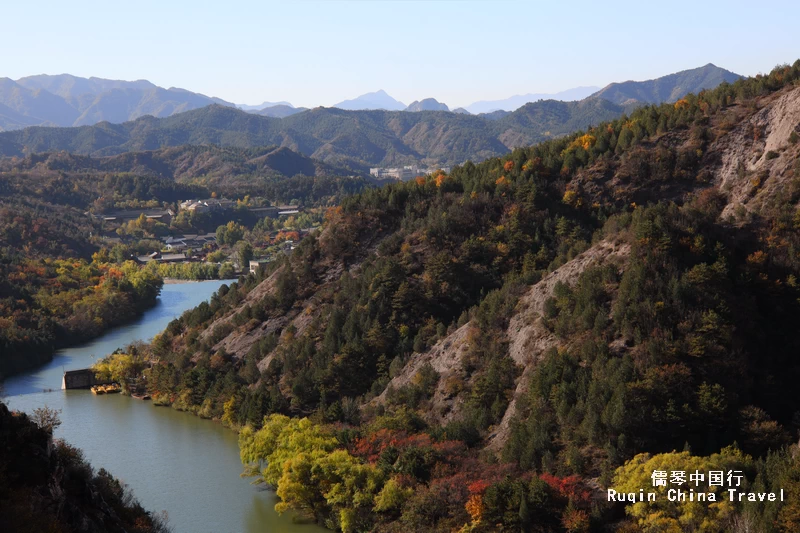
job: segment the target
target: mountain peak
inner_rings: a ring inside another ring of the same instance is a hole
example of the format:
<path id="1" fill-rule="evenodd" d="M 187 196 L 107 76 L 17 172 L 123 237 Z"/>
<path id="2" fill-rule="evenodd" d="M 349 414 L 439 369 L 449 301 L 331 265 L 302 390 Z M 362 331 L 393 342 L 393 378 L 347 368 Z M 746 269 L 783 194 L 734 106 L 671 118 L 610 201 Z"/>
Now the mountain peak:
<path id="1" fill-rule="evenodd" d="M 711 62 L 703 66 L 674 73 L 654 79 L 642 81 L 629 81 L 610 84 L 592 96 L 608 100 L 620 105 L 644 104 L 668 102 L 673 103 L 689 93 L 698 93 L 705 89 L 712 89 L 724 82 L 732 83 L 741 78 L 742 76 L 717 66 Z"/>
<path id="2" fill-rule="evenodd" d="M 343 101 L 336 104 L 332 107 L 348 110 L 368 110 L 372 109 L 395 110 L 403 110 L 406 106 L 401 102 L 392 97 L 381 88 L 377 91 L 363 94 L 353 99 Z"/>
<path id="3" fill-rule="evenodd" d="M 405 110 L 410 112 L 427 111 L 449 111 L 448 106 L 443 103 L 438 102 L 435 98 L 427 98 L 420 101 L 416 101 L 409 105 Z"/>

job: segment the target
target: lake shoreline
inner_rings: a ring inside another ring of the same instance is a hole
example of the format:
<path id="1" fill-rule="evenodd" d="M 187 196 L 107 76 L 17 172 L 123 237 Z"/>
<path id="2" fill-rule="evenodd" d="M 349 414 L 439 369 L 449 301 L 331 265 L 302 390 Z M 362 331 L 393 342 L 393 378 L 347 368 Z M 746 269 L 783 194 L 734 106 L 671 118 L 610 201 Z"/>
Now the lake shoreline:
<path id="1" fill-rule="evenodd" d="M 144 507 L 154 512 L 167 510 L 174 532 L 239 531 L 243 533 L 331 533 L 312 522 L 308 523 L 289 512 L 279 516 L 273 508 L 279 500 L 274 492 L 255 487 L 247 480 L 240 477 L 242 470 L 237 433 L 216 420 L 210 420 L 172 408 L 160 409 L 126 395 L 94 395 L 87 390 L 60 391 L 63 370 L 89 367 L 96 359 L 92 355 L 105 355 L 138 339 L 148 339 L 162 330 L 175 317 L 209 299 L 222 282 L 216 280 L 203 284 L 168 286 L 160 295 L 160 303 L 135 324 L 122 326 L 89 343 L 64 350 L 57 359 L 38 371 L 25 374 L 6 383 L 8 396 L 4 400 L 10 408 L 30 413 L 44 405 L 59 411 L 63 424 L 56 429 L 56 436 L 81 449 L 94 468 L 105 468 L 127 484 Z M 142 456 L 142 449 L 158 449 L 159 453 Z"/>
<path id="2" fill-rule="evenodd" d="M 54 340 L 46 350 L 39 350 L 40 356 L 30 356 L 22 360 L 14 362 L 15 366 L 11 368 L 0 369 L 0 384 L 7 380 L 27 373 L 34 372 L 52 363 L 56 355 L 60 351 L 80 346 L 101 338 L 116 329 L 137 322 L 150 310 L 156 307 L 158 303 L 158 296 L 154 301 L 141 309 L 134 315 L 120 323 L 110 324 L 97 334 L 77 337 L 68 337 Z"/>
<path id="3" fill-rule="evenodd" d="M 219 280 L 220 279 L 202 280 L 193 280 L 174 278 L 162 278 L 165 285 L 169 284 L 170 285 L 177 284 L 196 283 L 200 283 L 210 281 L 224 281 L 231 282 L 238 281 L 234 278 L 225 279 Z"/>
<path id="4" fill-rule="evenodd" d="M 46 349 L 37 352 L 35 357 L 26 357 L 15 362 L 15 367 L 5 366 L 0 373 L 0 383 L 5 389 L 6 396 L 13 396 L 21 383 L 25 393 L 38 392 L 43 390 L 60 389 L 63 370 L 87 368 L 95 362 L 95 358 L 87 358 L 81 363 L 73 364 L 69 361 L 76 356 L 81 357 L 80 353 L 87 349 L 95 356 L 102 358 L 119 348 L 123 348 L 135 340 L 149 340 L 154 335 L 161 332 L 173 317 L 164 318 L 161 326 L 144 334 L 137 334 L 131 339 L 115 339 L 111 345 L 98 349 L 86 348 L 107 338 L 114 339 L 118 331 L 137 327 L 147 321 L 147 317 L 158 312 L 163 307 L 163 294 L 172 292 L 194 294 L 198 291 L 199 287 L 180 289 L 178 284 L 169 284 L 173 289 L 160 291 L 159 296 L 149 305 L 141 309 L 135 316 L 106 328 L 97 335 L 59 339 Z M 57 373 L 44 381 L 37 380 L 36 386 L 25 385 L 26 377 L 53 369 L 58 368 Z M 187 305 L 186 308 L 193 308 L 202 301 L 210 298 L 222 283 L 220 280 L 202 280 L 194 283 L 211 283 L 213 288 L 205 299 L 197 299 L 197 304 Z M 67 359 L 62 358 L 67 354 Z M 181 314 L 176 312 L 175 316 Z"/>

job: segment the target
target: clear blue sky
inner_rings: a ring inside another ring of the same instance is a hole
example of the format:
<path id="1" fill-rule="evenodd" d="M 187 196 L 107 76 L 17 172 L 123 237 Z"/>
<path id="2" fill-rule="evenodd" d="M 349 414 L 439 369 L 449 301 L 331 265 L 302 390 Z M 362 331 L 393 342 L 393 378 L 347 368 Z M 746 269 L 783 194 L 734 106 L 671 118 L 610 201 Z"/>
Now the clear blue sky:
<path id="1" fill-rule="evenodd" d="M 299 0 L 280 2 L 263 1 L 141 0 L 134 2 L 5 0 L 0 3 L 0 77 L 66 73 L 118 79 L 147 79 L 163 87 L 176 86 L 239 103 L 286 100 L 301 106 L 332 105 L 338 101 L 381 88 L 407 104 L 416 99 L 434 97 L 453 107 L 483 100 L 533 92 L 553 92 L 581 85 L 604 85 L 613 81 L 646 79 L 710 63 L 747 75 L 770 70 L 774 65 L 800 59 L 800 1 L 725 1 L 621 2 L 475 0 L 471 1 Z"/>

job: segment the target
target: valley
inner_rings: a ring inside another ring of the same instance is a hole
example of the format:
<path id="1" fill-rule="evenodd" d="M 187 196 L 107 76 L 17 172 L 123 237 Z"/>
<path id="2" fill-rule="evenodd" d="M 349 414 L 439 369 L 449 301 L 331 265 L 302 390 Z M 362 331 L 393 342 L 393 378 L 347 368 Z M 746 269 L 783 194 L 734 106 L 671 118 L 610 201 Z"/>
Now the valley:
<path id="1" fill-rule="evenodd" d="M 212 531 L 473 532 L 788 532 L 800 529 L 799 411 L 793 395 L 800 341 L 792 335 L 800 317 L 800 60 L 748 78 L 710 65 L 646 81 L 612 83 L 577 100 L 537 100 L 475 114 L 426 96 L 406 106 L 381 90 L 328 107 L 296 108 L 284 101 L 238 108 L 229 102 L 155 84 L 63 75 L 0 79 L 0 238 L 0 363 L 6 407 L 0 470 L 14 484 L 0 489 L 0 503 L 19 512 L 0 514 L 0 524 L 16 530 L 28 523 L 58 531 Z M 65 369 L 90 368 L 106 381 L 120 382 L 121 395 L 92 395 L 87 391 L 53 391 Z M 657 472 L 724 472 L 737 473 L 737 485 L 696 478 L 693 485 L 656 484 Z M 610 495 L 643 495 L 651 486 L 659 497 L 620 501 Z M 475 102 L 478 107 L 513 105 L 514 98 Z M 26 449 L 23 471 L 13 465 Z"/>
<path id="2" fill-rule="evenodd" d="M 291 255 L 270 264 L 265 271 L 230 285 L 209 306 L 201 306 L 171 323 L 146 350 L 162 362 L 147 374 L 155 402 L 216 419 L 239 431 L 245 471 L 277 489 L 279 511 L 292 509 L 336 530 L 393 531 L 400 523 L 415 530 L 448 531 L 459 528 L 553 530 L 561 524 L 623 523 L 651 531 L 657 526 L 647 508 L 620 515 L 620 506 L 592 504 L 597 487 L 635 493 L 656 465 L 669 464 L 674 469 L 739 470 L 768 492 L 796 490 L 791 442 L 796 343 L 789 334 L 797 320 L 796 210 L 799 144 L 796 137 L 799 63 L 667 104 L 638 109 L 626 117 L 486 161 L 348 196 L 329 215 L 322 231 L 303 240 Z M 791 503 L 778 508 L 747 502 L 753 524 L 791 524 Z M 689 508 L 667 498 L 660 500 L 669 523 L 678 523 Z M 704 519 L 720 531 L 728 530 L 728 519 L 714 507 L 701 507 Z"/>

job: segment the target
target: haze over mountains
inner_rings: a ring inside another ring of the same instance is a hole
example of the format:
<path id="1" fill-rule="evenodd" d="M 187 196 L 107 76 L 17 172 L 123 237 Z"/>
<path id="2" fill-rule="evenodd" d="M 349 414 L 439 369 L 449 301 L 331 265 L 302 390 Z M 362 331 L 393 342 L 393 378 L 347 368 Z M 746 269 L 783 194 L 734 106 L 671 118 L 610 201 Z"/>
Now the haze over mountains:
<path id="1" fill-rule="evenodd" d="M 0 118 L 16 130 L 0 133 L 0 156 L 23 156 L 33 153 L 64 151 L 82 155 L 103 156 L 183 145 L 215 145 L 240 148 L 278 146 L 335 167 L 363 173 L 371 167 L 415 164 L 451 166 L 469 160 L 478 161 L 617 117 L 647 103 L 672 102 L 686 94 L 738 79 L 737 75 L 710 64 L 654 80 L 613 84 L 580 101 L 541 100 L 529 103 L 512 112 L 502 110 L 473 116 L 461 109 L 451 113 L 446 105 L 430 97 L 406 107 L 381 90 L 340 104 L 344 106 L 389 105 L 397 110 L 350 110 L 323 107 L 307 110 L 280 103 L 259 110 L 243 111 L 226 102 L 177 89 L 164 90 L 145 82 L 115 82 L 107 80 L 40 76 L 17 81 L 1 80 L 0 89 Z M 46 124 L 87 124 L 72 128 L 26 127 L 47 116 Z M 138 117 L 131 122 L 126 116 Z M 103 122 L 87 125 L 102 118 Z"/>
<path id="2" fill-rule="evenodd" d="M 579 87 L 552 94 L 538 93 L 522 95 L 516 95 L 505 99 L 488 101 L 478 101 L 464 108 L 472 114 L 489 113 L 499 110 L 509 111 L 513 111 L 527 103 L 542 100 L 574 101 L 583 99 L 598 91 L 600 87 L 592 86 L 587 87 Z"/>
<path id="3" fill-rule="evenodd" d="M 234 105 L 223 100 L 177 88 L 163 89 L 145 80 L 131 81 L 108 80 L 97 78 L 83 78 L 65 74 L 53 76 L 45 75 L 31 76 L 14 81 L 8 78 L 0 78 L 0 129 L 8 130 L 32 125 L 55 126 L 78 126 L 95 124 L 102 121 L 119 123 L 146 115 L 164 117 L 213 104 Z"/>
<path id="4" fill-rule="evenodd" d="M 174 146 L 211 144 L 241 148 L 276 145 L 284 147 L 332 166 L 348 168 L 363 173 L 371 167 L 414 164 L 451 166 L 469 160 L 478 161 L 507 152 L 511 149 L 558 136 L 620 116 L 627 109 L 604 99 L 591 98 L 576 102 L 543 101 L 527 104 L 516 111 L 494 120 L 481 116 L 438 111 L 350 111 L 333 108 L 317 108 L 280 119 L 252 114 L 229 106 L 213 105 L 164 118 L 144 117 L 121 124 L 102 123 L 74 128 L 35 127 L 0 133 L 0 155 L 20 157 L 32 153 L 63 151 L 84 155 L 102 156 Z"/>
<path id="5" fill-rule="evenodd" d="M 163 89 L 146 80 L 128 81 L 78 77 L 67 74 L 29 76 L 15 81 L 8 78 L 0 78 L 0 131 L 16 130 L 32 126 L 77 126 L 92 125 L 101 122 L 122 123 L 147 115 L 161 118 L 215 104 L 237 108 L 266 117 L 283 118 L 306 111 L 303 107 L 296 108 L 290 102 L 264 102 L 258 105 L 237 105 L 221 99 L 177 88 Z M 458 113 L 487 114 L 486 119 L 498 119 L 528 103 L 541 100 L 578 101 L 590 96 L 602 98 L 623 106 L 676 100 L 684 94 L 714 87 L 723 81 L 732 82 L 740 77 L 736 74 L 709 64 L 703 67 L 673 74 L 650 81 L 613 83 L 601 90 L 596 87 L 580 87 L 553 94 L 530 94 L 513 96 L 504 100 L 482 101 L 452 111 Z M 346 110 L 428 111 L 451 111 L 446 103 L 429 98 L 413 102 L 409 107 L 381 90 L 337 103 L 334 107 Z"/>

